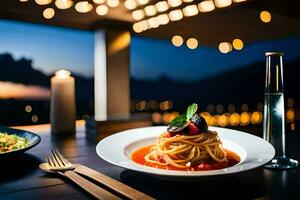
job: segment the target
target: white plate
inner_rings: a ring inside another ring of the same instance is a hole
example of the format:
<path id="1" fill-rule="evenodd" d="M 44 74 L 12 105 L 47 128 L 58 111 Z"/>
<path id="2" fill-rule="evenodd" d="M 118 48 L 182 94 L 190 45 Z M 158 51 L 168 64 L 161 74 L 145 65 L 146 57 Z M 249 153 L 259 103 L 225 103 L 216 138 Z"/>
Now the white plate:
<path id="1" fill-rule="evenodd" d="M 159 126 L 155 127 L 149 127 L 127 130 L 107 137 L 98 143 L 96 147 L 96 152 L 101 158 L 114 165 L 124 168 L 132 170 L 151 174 L 161 176 L 174 177 L 193 177 L 217 175 L 221 175 L 241 172 L 261 166 L 271 160 L 275 154 L 275 151 L 272 145 L 266 141 L 256 136 L 243 132 L 235 130 L 215 127 L 209 127 L 209 130 L 213 130 L 217 131 L 222 142 L 223 142 L 224 148 L 233 151 L 239 155 L 241 159 L 241 162 L 234 166 L 218 170 L 198 171 L 190 171 L 170 170 L 158 169 L 135 163 L 130 158 L 132 153 L 139 148 L 154 143 L 157 137 L 162 133 L 166 131 L 167 126 Z"/>

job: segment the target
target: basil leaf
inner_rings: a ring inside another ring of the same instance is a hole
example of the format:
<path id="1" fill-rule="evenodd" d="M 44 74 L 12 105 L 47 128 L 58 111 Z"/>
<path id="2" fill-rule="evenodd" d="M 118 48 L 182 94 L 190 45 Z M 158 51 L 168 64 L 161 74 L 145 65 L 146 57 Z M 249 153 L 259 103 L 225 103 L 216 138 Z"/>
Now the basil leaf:
<path id="1" fill-rule="evenodd" d="M 181 115 L 177 117 L 173 120 L 172 120 L 167 129 L 168 132 L 177 132 L 181 131 L 190 124 L 186 120 L 186 115 Z"/>
<path id="2" fill-rule="evenodd" d="M 186 115 L 182 114 L 184 115 L 180 115 L 178 116 L 170 122 L 169 127 L 176 126 L 180 127 L 178 126 L 183 126 L 186 122 Z"/>
<path id="3" fill-rule="evenodd" d="M 191 119 L 196 112 L 198 108 L 198 105 L 195 103 L 194 103 L 188 107 L 187 110 L 186 115 L 186 119 L 187 121 Z"/>

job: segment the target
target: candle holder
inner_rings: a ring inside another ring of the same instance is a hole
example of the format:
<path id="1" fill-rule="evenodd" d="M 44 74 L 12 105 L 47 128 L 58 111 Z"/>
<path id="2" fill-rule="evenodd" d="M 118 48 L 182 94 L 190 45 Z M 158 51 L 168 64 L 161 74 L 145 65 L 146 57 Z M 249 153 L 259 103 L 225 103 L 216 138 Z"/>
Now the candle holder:
<path id="1" fill-rule="evenodd" d="M 71 72 L 64 70 L 58 70 L 55 74 L 51 79 L 51 100 L 50 111 L 51 133 L 56 135 L 75 134 L 76 130 L 75 124 L 76 120 L 76 114 L 75 91 L 75 79 L 71 76 Z"/>

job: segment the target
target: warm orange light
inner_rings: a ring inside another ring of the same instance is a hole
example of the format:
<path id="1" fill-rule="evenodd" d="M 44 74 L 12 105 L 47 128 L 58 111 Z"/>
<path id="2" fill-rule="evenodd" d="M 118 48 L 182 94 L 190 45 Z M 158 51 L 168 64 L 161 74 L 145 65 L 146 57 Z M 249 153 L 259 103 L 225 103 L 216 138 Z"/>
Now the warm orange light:
<path id="1" fill-rule="evenodd" d="M 76 2 L 75 9 L 76 11 L 80 13 L 85 13 L 89 12 L 93 9 L 93 5 L 91 4 L 87 1 L 81 1 L 77 3 Z"/>
<path id="2" fill-rule="evenodd" d="M 181 5 L 182 4 L 182 0 L 168 0 L 168 3 L 170 7 L 177 7 Z"/>
<path id="3" fill-rule="evenodd" d="M 270 22 L 272 17 L 270 12 L 266 11 L 262 11 L 260 14 L 260 18 L 262 22 L 267 23 L 269 23 Z"/>
<path id="4" fill-rule="evenodd" d="M 206 121 L 209 126 L 213 126 L 217 125 L 217 118 L 214 116 L 206 115 L 202 116 L 204 117 Z"/>
<path id="5" fill-rule="evenodd" d="M 156 28 L 160 25 L 157 21 L 155 17 L 151 17 L 153 18 L 150 18 L 146 20 L 150 28 Z"/>
<path id="6" fill-rule="evenodd" d="M 44 18 L 49 19 L 53 18 L 55 14 L 55 10 L 52 8 L 46 8 L 43 12 L 43 14 Z"/>
<path id="7" fill-rule="evenodd" d="M 58 79 L 66 79 L 70 77 L 71 76 L 71 72 L 66 70 L 62 70 L 64 69 L 60 70 L 59 70 L 55 72 L 55 77 Z"/>
<path id="8" fill-rule="evenodd" d="M 151 16 L 155 15 L 157 11 L 156 10 L 155 6 L 153 5 L 148 5 L 150 6 L 146 6 L 144 9 L 145 13 L 147 16 Z"/>
<path id="9" fill-rule="evenodd" d="M 181 36 L 177 35 L 176 35 L 172 37 L 172 44 L 177 47 L 181 46 L 183 43 L 183 38 Z"/>
<path id="10" fill-rule="evenodd" d="M 237 50 L 241 50 L 242 49 L 244 45 L 242 40 L 237 38 L 238 39 L 234 39 L 232 43 L 233 47 Z"/>
<path id="11" fill-rule="evenodd" d="M 105 0 L 93 0 L 94 3 L 101 4 L 105 3 Z"/>
<path id="12" fill-rule="evenodd" d="M 159 108 L 162 110 L 168 110 L 172 108 L 173 106 L 173 102 L 169 100 L 165 101 L 164 101 L 159 104 Z"/>
<path id="13" fill-rule="evenodd" d="M 53 1 L 51 0 L 35 0 L 35 2 L 39 5 L 46 5 L 51 3 Z"/>
<path id="14" fill-rule="evenodd" d="M 189 16 L 193 16 L 197 15 L 199 11 L 198 10 L 197 5 L 189 5 L 183 8 L 183 12 L 184 16 L 189 17 Z"/>
<path id="15" fill-rule="evenodd" d="M 215 9 L 215 6 L 212 0 L 205 0 L 203 1 L 198 4 L 198 8 L 200 12 L 209 12 Z"/>
<path id="16" fill-rule="evenodd" d="M 232 4 L 232 0 L 214 0 L 214 3 L 216 7 L 221 8 L 229 6 Z"/>
<path id="17" fill-rule="evenodd" d="M 144 20 L 133 24 L 133 30 L 137 33 L 139 33 L 148 29 L 148 24 L 146 20 Z"/>
<path id="18" fill-rule="evenodd" d="M 200 115 L 207 121 L 209 120 L 207 119 L 211 116 L 210 113 L 206 112 L 201 112 Z"/>
<path id="19" fill-rule="evenodd" d="M 35 86 L 20 84 L 15 83 L 11 82 L 0 81 L 0 98 L 3 99 L 28 99 L 45 100 L 49 100 L 50 96 L 50 90 L 47 88 L 39 86 Z"/>
<path id="20" fill-rule="evenodd" d="M 162 121 L 162 115 L 160 113 L 156 112 L 152 114 L 152 121 L 156 124 L 160 124 Z"/>
<path id="21" fill-rule="evenodd" d="M 119 2 L 120 4 L 119 0 L 106 0 L 106 2 L 108 6 L 113 8 L 119 6 Z"/>
<path id="22" fill-rule="evenodd" d="M 170 12 L 169 13 L 169 19 L 172 21 L 177 21 L 182 19 L 183 18 L 183 14 L 181 10 L 179 9 L 175 10 L 174 10 Z"/>
<path id="23" fill-rule="evenodd" d="M 263 113 L 259 112 L 256 111 L 252 113 L 251 118 L 251 123 L 254 124 L 258 124 L 262 122 L 262 117 L 263 119 L 262 114 Z"/>
<path id="24" fill-rule="evenodd" d="M 59 9 L 66 9 L 70 8 L 73 4 L 73 1 L 71 0 L 56 0 L 55 2 L 55 6 Z"/>
<path id="25" fill-rule="evenodd" d="M 238 126 L 240 123 L 240 115 L 238 113 L 234 113 L 230 115 L 229 120 L 231 126 Z"/>
<path id="26" fill-rule="evenodd" d="M 295 113 L 294 109 L 290 108 L 289 108 L 286 113 L 287 122 L 293 122 L 295 119 Z"/>
<path id="27" fill-rule="evenodd" d="M 226 127 L 228 124 L 228 119 L 226 115 L 221 115 L 218 119 L 218 125 L 222 127 Z"/>
<path id="28" fill-rule="evenodd" d="M 186 43 L 188 48 L 192 49 L 196 49 L 198 46 L 198 40 L 194 38 L 189 38 Z"/>
<path id="29" fill-rule="evenodd" d="M 140 20 L 144 18 L 145 16 L 145 15 L 144 11 L 140 9 L 141 10 L 136 10 L 132 12 L 132 17 L 136 20 Z"/>
<path id="30" fill-rule="evenodd" d="M 169 113 L 164 113 L 162 118 L 164 123 L 165 124 L 166 124 L 170 123 L 172 119 L 172 115 Z"/>
<path id="31" fill-rule="evenodd" d="M 124 5 L 127 9 L 132 10 L 136 8 L 137 6 L 137 4 L 135 0 L 126 0 L 124 3 Z"/>
<path id="32" fill-rule="evenodd" d="M 96 13 L 101 16 L 103 16 L 107 14 L 109 9 L 106 5 L 100 5 L 96 7 Z"/>
<path id="33" fill-rule="evenodd" d="M 162 14 L 160 15 L 159 15 L 156 17 L 157 23 L 161 24 L 159 25 L 164 25 L 169 23 L 169 18 L 167 14 Z"/>
<path id="34" fill-rule="evenodd" d="M 125 32 L 121 34 L 116 37 L 115 37 L 113 41 L 111 41 L 111 43 L 108 49 L 109 54 L 115 54 L 128 47 L 130 43 L 130 36 L 129 32 Z"/>
<path id="35" fill-rule="evenodd" d="M 229 53 L 232 49 L 232 47 L 231 43 L 227 42 L 221 42 L 219 45 L 219 51 L 222 53 Z"/>
<path id="36" fill-rule="evenodd" d="M 137 0 L 138 4 L 143 5 L 150 3 L 149 2 L 149 0 Z"/>
<path id="37" fill-rule="evenodd" d="M 168 5 L 167 1 L 160 1 L 156 3 L 155 6 L 158 12 L 163 12 L 168 10 L 169 9 L 169 5 Z"/>
<path id="38" fill-rule="evenodd" d="M 249 113 L 245 112 L 243 112 L 240 117 L 240 124 L 241 126 L 245 126 L 249 124 L 251 119 Z"/>

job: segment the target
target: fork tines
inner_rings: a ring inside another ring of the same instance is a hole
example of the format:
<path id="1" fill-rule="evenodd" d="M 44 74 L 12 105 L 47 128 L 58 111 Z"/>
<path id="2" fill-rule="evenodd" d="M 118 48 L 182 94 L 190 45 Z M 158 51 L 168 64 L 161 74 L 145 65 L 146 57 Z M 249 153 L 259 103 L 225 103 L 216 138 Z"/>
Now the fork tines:
<path id="1" fill-rule="evenodd" d="M 51 150 L 51 156 L 46 156 L 46 160 L 49 166 L 50 170 L 67 170 L 74 169 L 74 167 L 68 160 L 64 158 L 58 150 Z"/>

